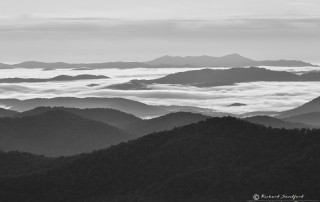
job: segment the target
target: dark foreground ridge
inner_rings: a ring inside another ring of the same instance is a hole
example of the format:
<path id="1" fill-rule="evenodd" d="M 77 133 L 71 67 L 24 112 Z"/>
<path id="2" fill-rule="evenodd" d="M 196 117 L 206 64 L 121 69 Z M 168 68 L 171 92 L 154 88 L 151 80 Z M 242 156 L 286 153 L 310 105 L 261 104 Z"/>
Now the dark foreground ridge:
<path id="1" fill-rule="evenodd" d="M 320 199 L 320 181 L 319 170 L 320 146 L 320 130 L 295 129 L 291 130 L 270 128 L 229 117 L 222 118 L 211 118 L 201 122 L 174 129 L 170 131 L 156 133 L 125 143 L 91 153 L 79 155 L 57 162 L 55 167 L 35 170 L 32 174 L 28 172 L 24 174 L 19 171 L 19 175 L 0 176 L 0 201 L 19 202 L 23 201 L 34 202 L 38 201 L 45 202 L 67 201 L 84 202 L 100 202 L 104 201 L 113 202 L 200 202 L 219 201 L 223 202 L 232 201 L 236 202 L 250 200 L 254 194 L 260 194 L 267 193 L 271 195 L 285 194 L 289 195 L 302 194 L 309 199 Z M 29 157 L 25 164 L 31 161 Z"/>

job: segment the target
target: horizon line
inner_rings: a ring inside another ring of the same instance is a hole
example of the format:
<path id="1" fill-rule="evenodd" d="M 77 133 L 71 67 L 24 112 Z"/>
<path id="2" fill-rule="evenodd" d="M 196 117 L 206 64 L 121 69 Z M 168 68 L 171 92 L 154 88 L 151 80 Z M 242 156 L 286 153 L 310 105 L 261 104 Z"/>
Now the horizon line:
<path id="1" fill-rule="evenodd" d="M 12 65 L 19 64 L 25 62 L 34 62 L 53 63 L 58 63 L 77 64 L 91 64 L 102 63 L 121 62 L 135 62 L 144 63 L 163 57 L 167 56 L 174 57 L 200 57 L 204 56 L 213 57 L 218 57 L 218 58 L 227 56 L 232 55 L 238 55 L 242 57 L 250 59 L 256 61 L 264 61 L 269 60 L 274 61 L 285 60 L 292 61 L 292 60 L 305 62 L 308 63 L 320 65 L 320 59 L 316 60 L 312 60 L 294 59 L 269 59 L 257 60 L 249 58 L 250 57 L 243 56 L 237 53 L 231 53 L 233 54 L 229 54 L 221 56 L 201 55 L 188 55 L 184 56 L 178 55 L 165 55 L 159 56 L 153 59 L 151 59 L 144 61 L 100 61 L 102 62 L 96 61 L 84 61 L 74 62 L 54 61 L 46 61 L 34 60 L 14 61 L 0 61 L 0 63 L 2 63 L 8 65 Z"/>

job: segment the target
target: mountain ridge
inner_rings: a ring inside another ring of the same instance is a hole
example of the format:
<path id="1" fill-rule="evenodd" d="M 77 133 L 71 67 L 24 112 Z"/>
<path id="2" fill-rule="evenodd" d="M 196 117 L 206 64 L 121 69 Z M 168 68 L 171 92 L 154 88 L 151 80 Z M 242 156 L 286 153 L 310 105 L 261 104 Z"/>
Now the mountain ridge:
<path id="1" fill-rule="evenodd" d="M 315 112 L 320 112 L 320 96 L 316 98 L 315 98 L 308 102 L 303 104 L 302 105 L 292 109 L 281 112 L 276 118 L 287 118 L 299 115 L 304 114 Z"/>
<path id="2" fill-rule="evenodd" d="M 66 163 L 58 164 L 60 166 L 32 174 L 12 177 L 8 176 L 0 177 L 0 201 L 23 201 L 28 198 L 30 202 L 41 201 L 52 202 L 56 201 L 83 202 L 96 202 L 101 201 L 118 202 L 131 201 L 148 202 L 152 201 L 163 202 L 194 202 L 231 201 L 245 201 L 252 197 L 253 193 L 264 193 L 265 189 L 272 193 L 302 193 L 311 198 L 320 198 L 319 192 L 320 182 L 318 173 L 319 167 L 317 159 L 319 158 L 320 130 L 297 129 L 291 130 L 269 128 L 230 117 L 212 118 L 168 131 L 151 134 L 126 143 L 122 143 L 109 148 L 73 157 Z"/>
<path id="3" fill-rule="evenodd" d="M 13 117 L 15 118 L 20 117 L 32 116 L 47 112 L 47 111 L 58 110 L 63 110 L 83 117 L 89 119 L 102 122 L 111 125 L 115 126 L 119 125 L 132 123 L 141 121 L 143 120 L 131 114 L 128 114 L 124 112 L 118 110 L 106 108 L 90 108 L 80 109 L 76 108 L 56 107 L 38 107 L 31 110 L 22 112 L 14 115 Z"/>
<path id="4" fill-rule="evenodd" d="M 172 56 L 166 55 L 149 61 L 143 62 L 115 62 L 93 63 L 76 63 L 54 62 L 48 62 L 28 61 L 15 64 L 6 64 L 0 63 L 0 68 L 4 69 L 9 68 L 33 68 L 56 69 L 61 69 L 68 68 L 66 69 L 83 68 L 103 69 L 106 68 L 136 68 L 140 67 L 145 68 L 158 68 L 181 67 L 196 67 L 219 66 L 225 67 L 236 66 L 270 66 L 293 67 L 299 67 L 312 66 L 317 67 L 317 65 L 297 60 L 268 60 L 256 61 L 242 56 L 236 53 L 231 54 L 220 57 L 217 57 L 205 55 L 201 56 Z"/>
<path id="5" fill-rule="evenodd" d="M 210 116 L 206 116 L 201 114 L 186 112 L 172 112 L 174 113 L 166 114 L 166 115 L 150 119 L 142 120 L 141 121 L 127 124 L 119 125 L 118 127 L 123 130 L 138 136 L 141 136 L 156 132 L 164 131 L 167 130 L 171 130 L 174 128 L 194 123 L 210 118 Z"/>
<path id="6" fill-rule="evenodd" d="M 0 83 L 15 83 L 32 82 L 42 82 L 61 81 L 75 81 L 80 80 L 99 79 L 105 79 L 109 78 L 109 77 L 102 75 L 96 75 L 82 74 L 80 75 L 73 76 L 65 75 L 61 75 L 50 78 L 17 78 L 19 77 L 11 78 L 2 78 L 0 79 Z"/>
<path id="7" fill-rule="evenodd" d="M 265 68 L 253 67 L 246 68 L 242 67 L 234 67 L 236 68 L 224 69 L 212 69 L 206 68 L 198 70 L 192 70 L 170 74 L 159 78 L 147 80 L 132 80 L 128 82 L 120 84 L 113 85 L 105 87 L 106 88 L 119 89 L 123 90 L 136 89 L 147 90 L 149 89 L 148 84 L 172 84 L 189 85 L 199 87 L 211 87 L 227 85 L 232 85 L 236 83 L 251 82 L 257 82 L 261 81 L 270 82 L 275 81 L 282 82 L 280 81 L 293 82 L 316 81 L 320 81 L 320 72 L 309 72 L 304 74 L 298 75 L 291 72 L 270 70 Z"/>
<path id="8" fill-rule="evenodd" d="M 311 125 L 320 126 L 320 113 L 319 111 L 317 112 L 313 112 L 302 114 L 297 115 L 285 118 L 282 118 L 282 120 L 289 122 L 298 122 Z"/>
<path id="9" fill-rule="evenodd" d="M 5 109 L 0 107 L 0 118 L 3 117 L 10 117 L 15 115 L 19 113 L 18 112 L 13 110 Z"/>
<path id="10" fill-rule="evenodd" d="M 156 65 L 166 64 L 177 65 L 184 65 L 186 64 L 200 66 L 200 67 L 207 66 L 224 66 L 222 67 L 231 66 L 270 66 L 295 67 L 314 66 L 318 66 L 313 64 L 295 60 L 268 60 L 256 61 L 242 56 L 236 53 L 220 57 L 206 56 L 187 56 L 183 57 L 179 56 L 172 56 L 166 55 L 147 62 L 145 64 Z"/>
<path id="11" fill-rule="evenodd" d="M 10 109 L 21 112 L 33 109 L 40 106 L 55 107 L 71 107 L 83 109 L 84 108 L 110 108 L 122 111 L 123 112 L 137 116 L 141 118 L 158 116 L 163 115 L 170 112 L 166 110 L 155 106 L 145 104 L 141 102 L 136 101 L 123 98 L 113 97 L 115 98 L 95 97 L 78 98 L 74 97 L 57 97 L 53 98 L 38 98 L 22 100 L 16 99 L 0 99 L 0 104 L 4 105 Z"/>
<path id="12" fill-rule="evenodd" d="M 278 119 L 273 117 L 265 116 L 251 116 L 253 117 L 244 118 L 244 120 L 257 124 L 261 124 L 267 127 L 280 128 L 292 129 L 299 128 L 299 129 L 304 128 L 315 128 L 315 126 L 309 124 L 303 123 L 296 121 L 292 121 L 290 122 L 282 119 Z"/>
<path id="13" fill-rule="evenodd" d="M 5 151 L 12 151 L 16 150 L 49 156 L 60 156 L 73 155 L 85 152 L 90 152 L 96 149 L 102 149 L 121 142 L 136 138 L 137 137 L 108 124 L 92 120 L 61 110 L 52 110 L 37 115 L 18 118 L 0 118 L 0 139 L 2 140 L 0 143 L 0 148 Z"/>

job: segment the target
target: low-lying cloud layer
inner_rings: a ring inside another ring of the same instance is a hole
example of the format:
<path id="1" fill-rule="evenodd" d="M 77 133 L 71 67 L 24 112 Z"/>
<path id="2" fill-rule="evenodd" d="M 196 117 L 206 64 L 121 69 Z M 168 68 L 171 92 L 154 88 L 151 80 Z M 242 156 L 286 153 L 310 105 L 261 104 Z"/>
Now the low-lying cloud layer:
<path id="1" fill-rule="evenodd" d="M 185 105 L 212 108 L 216 110 L 235 113 L 254 111 L 281 111 L 293 108 L 320 96 L 319 82 L 262 82 L 240 83 L 234 85 L 205 88 L 201 88 L 179 85 L 150 85 L 151 90 L 117 90 L 105 89 L 105 86 L 128 81 L 132 79 L 152 79 L 161 77 L 170 73 L 189 70 L 189 68 L 178 68 L 172 69 L 168 68 L 153 70 L 141 68 L 137 68 L 129 71 L 116 69 L 102 70 L 87 70 L 88 73 L 110 76 L 110 79 L 89 80 L 65 82 L 47 82 L 40 85 L 36 83 L 10 84 L 0 84 L 0 88 L 1 98 L 13 98 L 24 99 L 42 97 L 75 96 L 73 97 L 122 97 L 154 105 Z M 6 77 L 6 75 L 15 73 L 21 77 L 29 78 L 35 75 L 44 78 L 62 74 L 75 75 L 81 74 L 81 71 L 71 70 L 56 70 L 48 72 L 35 69 L 28 71 L 20 69 L 12 70 L 1 70 L 1 77 Z M 243 103 L 247 106 L 239 106 L 229 107 L 229 105 L 235 103 Z M 297 68 L 294 70 L 310 70 L 310 66 L 305 68 Z M 86 85 L 93 84 L 99 84 L 91 87 Z"/>

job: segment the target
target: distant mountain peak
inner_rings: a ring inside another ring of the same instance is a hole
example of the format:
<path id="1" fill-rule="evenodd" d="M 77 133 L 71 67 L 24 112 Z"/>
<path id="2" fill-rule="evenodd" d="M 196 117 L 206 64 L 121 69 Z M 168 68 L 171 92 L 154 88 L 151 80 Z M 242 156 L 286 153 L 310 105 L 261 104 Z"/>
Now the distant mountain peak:
<path id="1" fill-rule="evenodd" d="M 169 58 L 174 57 L 169 55 L 165 55 L 159 58 Z"/>
<path id="2" fill-rule="evenodd" d="M 229 59 L 238 60 L 240 59 L 241 60 L 255 61 L 251 59 L 250 59 L 240 55 L 241 54 L 235 53 L 227 55 L 226 55 L 219 58 Z"/>
<path id="3" fill-rule="evenodd" d="M 145 63 L 149 65 L 175 65 L 173 66 L 189 64 L 190 65 L 203 67 L 208 66 L 234 67 L 235 66 L 272 66 L 293 67 L 316 66 L 309 63 L 304 62 L 295 60 L 272 60 L 256 61 L 249 58 L 244 57 L 237 53 L 226 55 L 221 57 L 217 57 L 204 55 L 200 56 L 187 56 L 183 57 L 179 56 L 172 56 L 166 55 L 162 57 L 146 62 Z"/>
<path id="4" fill-rule="evenodd" d="M 244 57 L 242 56 L 241 55 L 237 53 L 232 53 L 234 54 L 229 54 L 221 57 L 226 57 L 230 56 L 235 57 Z"/>

